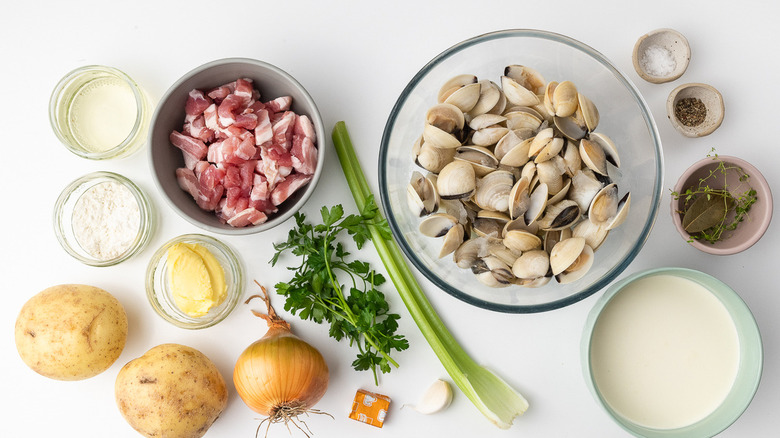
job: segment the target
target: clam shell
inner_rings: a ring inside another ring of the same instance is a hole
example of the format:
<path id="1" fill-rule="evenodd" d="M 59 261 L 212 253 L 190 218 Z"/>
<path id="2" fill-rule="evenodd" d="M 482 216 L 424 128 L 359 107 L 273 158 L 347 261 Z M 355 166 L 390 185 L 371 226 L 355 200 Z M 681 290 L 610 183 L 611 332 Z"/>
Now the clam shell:
<path id="1" fill-rule="evenodd" d="M 521 65 L 510 65 L 506 67 L 505 66 L 504 75 L 511 78 L 521 85 L 525 88 L 537 94 L 543 93 L 546 82 L 543 76 L 536 70 L 530 67 Z"/>
<path id="2" fill-rule="evenodd" d="M 472 117 L 473 117 L 490 112 L 501 102 L 502 98 L 504 98 L 497 84 L 488 80 L 479 80 L 480 89 L 480 93 L 477 101 L 473 108 L 466 112 Z M 504 110 L 498 111 L 499 113 L 503 111 Z"/>
<path id="3" fill-rule="evenodd" d="M 579 257 L 586 245 L 584 238 L 578 237 L 572 237 L 567 239 L 559 241 L 552 249 L 550 253 L 550 264 L 553 275 L 557 275 L 569 268 L 577 259 Z"/>
<path id="4" fill-rule="evenodd" d="M 585 244 L 578 258 L 570 265 L 568 269 L 554 276 L 559 284 L 566 284 L 580 279 L 589 271 L 592 266 L 594 259 L 594 253 L 591 247 Z"/>
<path id="5" fill-rule="evenodd" d="M 503 244 L 511 250 L 522 252 L 533 250 L 541 247 L 542 241 L 537 235 L 525 230 L 508 230 L 503 239 Z"/>
<path id="6" fill-rule="evenodd" d="M 554 110 L 554 115 L 558 117 L 567 117 L 574 114 L 579 104 L 578 99 L 578 93 L 576 87 L 572 81 L 563 81 L 555 87 L 552 98 L 552 103 Z"/>
<path id="7" fill-rule="evenodd" d="M 448 133 L 456 133 L 462 130 L 465 125 L 465 119 L 462 111 L 454 105 L 446 103 L 441 103 L 430 107 L 426 113 L 426 123 L 434 126 Z"/>
<path id="8" fill-rule="evenodd" d="M 456 154 L 456 149 L 452 148 L 443 148 L 435 147 L 423 141 L 416 156 L 415 161 L 417 165 L 430 172 L 436 174 L 440 172 L 447 164 L 451 162 Z"/>
<path id="9" fill-rule="evenodd" d="M 538 104 L 539 100 L 536 93 L 526 88 L 513 79 L 507 76 L 501 76 L 501 87 L 506 97 L 507 101 L 514 105 L 523 106 L 532 106 Z"/>
<path id="10" fill-rule="evenodd" d="M 471 83 L 459 87 L 453 90 L 447 96 L 442 103 L 452 104 L 460 109 L 464 113 L 471 111 L 477 103 L 480 97 L 481 91 L 481 87 L 479 83 Z"/>
<path id="11" fill-rule="evenodd" d="M 438 257 L 442 258 L 454 252 L 464 241 L 464 228 L 462 224 L 459 223 L 452 227 L 451 227 L 443 237 L 441 250 L 440 251 Z"/>
<path id="12" fill-rule="evenodd" d="M 462 145 L 461 144 L 460 140 L 454 135 L 430 124 L 426 124 L 423 131 L 423 138 L 425 143 L 435 147 L 444 148 L 456 148 Z"/>
<path id="13" fill-rule="evenodd" d="M 426 217 L 420 222 L 419 231 L 424 235 L 430 237 L 441 237 L 447 234 L 449 230 L 458 224 L 458 220 L 454 217 L 445 213 L 435 213 Z"/>
<path id="14" fill-rule="evenodd" d="M 456 199 L 470 197 L 476 188 L 476 175 L 474 169 L 470 163 L 463 161 L 451 161 L 441 170 L 437 179 L 437 190 L 441 199 Z"/>
<path id="15" fill-rule="evenodd" d="M 456 90 L 464 86 L 477 83 L 478 79 L 475 75 L 467 74 L 461 74 L 448 79 L 442 86 L 439 91 L 437 97 L 437 102 L 442 103 Z"/>
<path id="16" fill-rule="evenodd" d="M 550 269 L 549 260 L 549 255 L 543 250 L 532 250 L 523 253 L 520 257 L 517 258 L 512 266 L 512 272 L 517 278 L 527 280 L 546 276 L 546 275 Z"/>
<path id="17" fill-rule="evenodd" d="M 508 171 L 497 170 L 484 176 L 477 181 L 476 190 L 474 194 L 473 200 L 481 209 L 499 211 L 507 211 L 509 206 L 509 195 L 514 183 L 514 176 Z"/>

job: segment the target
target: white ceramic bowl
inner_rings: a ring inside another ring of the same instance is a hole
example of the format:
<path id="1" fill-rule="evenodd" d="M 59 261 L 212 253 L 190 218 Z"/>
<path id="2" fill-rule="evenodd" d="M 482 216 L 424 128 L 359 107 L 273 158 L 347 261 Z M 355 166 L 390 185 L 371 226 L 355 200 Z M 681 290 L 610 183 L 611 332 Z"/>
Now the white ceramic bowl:
<path id="1" fill-rule="evenodd" d="M 149 133 L 149 157 L 153 177 L 158 188 L 170 206 L 182 217 L 191 223 L 207 231 L 223 234 L 238 235 L 257 233 L 274 227 L 289 218 L 304 205 L 314 191 L 322 172 L 326 151 L 326 137 L 322 119 L 314 101 L 301 84 L 286 72 L 270 64 L 257 60 L 245 58 L 229 58 L 209 62 L 190 71 L 172 85 L 162 98 L 153 116 Z M 188 94 L 193 89 L 211 89 L 236 80 L 238 78 L 251 78 L 261 94 L 260 100 L 264 102 L 280 96 L 292 96 L 292 110 L 298 114 L 306 114 L 313 123 L 317 137 L 318 161 L 314 175 L 308 185 L 300 189 L 278 207 L 278 212 L 269 216 L 267 221 L 258 225 L 236 228 L 221 222 L 212 211 L 202 210 L 188 193 L 180 188 L 174 170 L 184 166 L 182 151 L 170 144 L 169 137 L 172 130 L 181 130 L 185 115 L 184 109 Z"/>

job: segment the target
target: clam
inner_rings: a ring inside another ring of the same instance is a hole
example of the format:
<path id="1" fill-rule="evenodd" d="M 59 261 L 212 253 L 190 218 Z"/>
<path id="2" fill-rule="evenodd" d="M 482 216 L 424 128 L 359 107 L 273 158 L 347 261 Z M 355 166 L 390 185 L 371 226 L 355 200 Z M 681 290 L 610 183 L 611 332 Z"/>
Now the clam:
<path id="1" fill-rule="evenodd" d="M 440 102 L 444 103 L 451 104 L 459 108 L 464 113 L 472 110 L 479 100 L 481 92 L 481 87 L 479 83 L 470 83 L 448 90 L 445 94 L 445 99 Z"/>
<path id="2" fill-rule="evenodd" d="M 441 237 L 447 234 L 449 230 L 458 224 L 457 218 L 445 213 L 436 213 L 428 216 L 422 220 L 419 226 L 419 231 L 424 235 L 430 237 Z"/>
<path id="3" fill-rule="evenodd" d="M 439 204 L 439 197 L 436 190 L 434 177 L 425 177 L 418 171 L 413 172 L 411 180 L 407 187 L 407 200 L 410 210 L 415 214 L 421 217 L 437 211 Z"/>
<path id="4" fill-rule="evenodd" d="M 530 193 L 529 189 L 530 185 L 530 178 L 526 177 L 521 177 L 514 185 L 510 191 L 508 201 L 508 209 L 510 218 L 513 219 L 521 218 L 529 208 L 530 204 Z"/>
<path id="5" fill-rule="evenodd" d="M 542 103 L 545 110 L 548 115 L 548 119 L 552 119 L 556 112 L 553 103 L 553 98 L 554 92 L 557 87 L 559 83 L 555 81 L 549 81 L 545 87 Z"/>
<path id="6" fill-rule="evenodd" d="M 507 119 L 505 116 L 501 115 L 486 113 L 474 117 L 470 120 L 468 124 L 470 128 L 476 131 L 504 123 Z"/>
<path id="7" fill-rule="evenodd" d="M 497 170 L 486 175 L 478 180 L 476 186 L 476 190 L 474 193 L 473 200 L 482 210 L 507 211 L 509 206 L 509 195 L 514 183 L 514 179 L 513 174 L 507 171 Z"/>
<path id="8" fill-rule="evenodd" d="M 571 186 L 568 197 L 577 203 L 583 212 L 587 212 L 593 199 L 599 192 L 604 185 L 598 180 L 590 169 L 584 169 L 575 172 L 571 179 Z"/>
<path id="9" fill-rule="evenodd" d="M 475 145 L 486 146 L 494 145 L 503 137 L 507 134 L 509 130 L 507 127 L 496 124 L 494 124 L 475 131 L 472 133 L 471 140 Z"/>
<path id="10" fill-rule="evenodd" d="M 515 129 L 526 129 L 537 130 L 541 125 L 544 120 L 543 116 L 541 115 L 535 110 L 529 107 L 513 107 L 514 109 L 510 112 L 504 113 L 506 120 L 506 125 L 510 130 Z"/>
<path id="11" fill-rule="evenodd" d="M 476 264 L 471 268 L 479 281 L 488 286 L 493 287 L 506 287 L 513 283 L 514 278 L 510 266 L 496 256 L 489 256 L 484 258 L 477 260 Z"/>
<path id="12" fill-rule="evenodd" d="M 558 155 L 561 151 L 565 143 L 564 139 L 559 137 L 554 137 L 539 151 L 535 158 L 534 162 L 538 164 L 542 162 L 547 161 Z"/>
<path id="13" fill-rule="evenodd" d="M 606 238 L 609 232 L 603 227 L 594 224 L 588 220 L 583 220 L 573 227 L 572 232 L 572 236 L 577 237 L 581 237 L 585 239 L 587 245 L 591 247 L 595 251 L 597 250 Z"/>
<path id="14" fill-rule="evenodd" d="M 600 116 L 597 108 L 592 101 L 581 93 L 579 93 L 578 96 L 579 112 L 580 110 L 584 122 L 588 132 L 591 132 L 595 130 L 600 120 Z"/>
<path id="15" fill-rule="evenodd" d="M 444 212 L 456 218 L 459 223 L 464 225 L 470 221 L 467 210 L 463 204 L 460 200 L 446 200 L 440 199 L 439 204 L 439 210 Z"/>
<path id="16" fill-rule="evenodd" d="M 505 66 L 504 75 L 514 80 L 520 85 L 536 94 L 543 93 L 546 82 L 541 74 L 536 70 L 530 67 L 521 65 L 510 65 L 506 67 Z"/>
<path id="17" fill-rule="evenodd" d="M 468 74 L 463 74 L 452 77 L 441 86 L 437 96 L 437 101 L 440 103 L 444 103 L 447 98 L 454 92 L 460 88 L 471 84 L 475 84 L 478 82 L 478 78 L 474 75 Z"/>
<path id="18" fill-rule="evenodd" d="M 447 103 L 441 103 L 430 107 L 426 113 L 426 123 L 434 126 L 442 130 L 442 131 L 454 134 L 459 132 L 465 127 L 465 119 L 462 111 L 454 105 Z"/>
<path id="19" fill-rule="evenodd" d="M 476 237 L 464 241 L 453 253 L 453 259 L 457 266 L 462 269 L 470 269 L 478 260 L 486 255 L 489 242 L 488 238 L 482 237 Z"/>
<path id="20" fill-rule="evenodd" d="M 526 230 L 508 230 L 503 239 L 503 244 L 509 249 L 520 253 L 536 249 L 541 247 L 542 241 L 537 235 Z"/>
<path id="21" fill-rule="evenodd" d="M 436 126 L 426 123 L 423 132 L 423 136 L 424 142 L 438 148 L 456 148 L 461 146 L 461 141 L 453 133 L 443 130 Z"/>
<path id="22" fill-rule="evenodd" d="M 571 200 L 565 200 L 548 206 L 543 217 L 539 221 L 539 227 L 544 230 L 558 230 L 570 227 L 580 220 L 581 212 L 580 208 L 577 203 Z"/>
<path id="23" fill-rule="evenodd" d="M 520 255 L 520 253 L 511 250 L 499 242 L 492 242 L 494 243 L 489 243 L 487 251 L 489 255 L 497 258 L 511 267 L 515 262 Z"/>
<path id="24" fill-rule="evenodd" d="M 461 160 L 470 163 L 474 168 L 476 176 L 481 177 L 494 171 L 498 167 L 499 161 L 491 151 L 484 147 L 472 145 L 467 145 L 456 149 L 457 152 L 454 157 L 455 160 Z"/>
<path id="25" fill-rule="evenodd" d="M 554 110 L 554 115 L 558 117 L 567 117 L 574 114 L 579 104 L 578 99 L 578 93 L 575 85 L 570 81 L 563 81 L 557 85 L 554 89 L 552 97 L 552 106 Z"/>
<path id="26" fill-rule="evenodd" d="M 547 206 L 548 194 L 549 193 L 547 185 L 543 183 L 539 183 L 536 187 L 530 194 L 528 207 L 523 216 L 526 224 L 530 225 L 536 221 L 541 215 Z"/>
<path id="27" fill-rule="evenodd" d="M 622 198 L 618 198 L 618 188 L 616 184 L 612 183 L 604 187 L 593 199 L 589 208 L 588 213 L 589 220 L 594 224 L 603 227 L 607 230 L 613 229 L 621 224 L 627 216 L 630 205 L 630 192 L 625 194 Z"/>
<path id="28" fill-rule="evenodd" d="M 525 165 L 530 160 L 529 155 L 529 151 L 530 147 L 533 142 L 533 138 L 529 138 L 514 144 L 511 148 L 504 153 L 500 160 L 500 163 L 507 166 L 518 167 Z M 497 145 L 496 149 L 498 149 Z"/>
<path id="29" fill-rule="evenodd" d="M 550 254 L 550 264 L 552 272 L 556 279 L 560 283 L 567 283 L 577 280 L 586 274 L 592 265 L 594 257 L 592 248 L 585 243 L 585 239 L 581 237 L 573 237 L 560 241 L 554 246 Z"/>
<path id="30" fill-rule="evenodd" d="M 522 216 L 506 222 L 502 231 L 502 238 L 505 237 L 508 232 L 514 230 L 520 230 L 527 231 L 533 234 L 537 234 L 539 229 L 538 225 L 536 222 L 530 225 L 526 224 L 524 219 Z"/>
<path id="31" fill-rule="evenodd" d="M 523 106 L 532 106 L 540 103 L 536 93 L 526 88 L 515 80 L 507 76 L 501 76 L 501 87 L 508 102 L 514 105 Z"/>
<path id="32" fill-rule="evenodd" d="M 567 175 L 563 175 L 563 187 L 555 194 L 548 199 L 548 205 L 555 204 L 565 199 L 571 187 L 571 179 Z"/>
<path id="33" fill-rule="evenodd" d="M 443 148 L 435 147 L 421 140 L 421 145 L 415 157 L 415 163 L 419 166 L 428 171 L 435 174 L 439 173 L 444 167 L 447 164 L 452 161 L 456 153 L 456 149 L 452 148 Z"/>
<path id="34" fill-rule="evenodd" d="M 483 80 L 479 82 L 480 87 L 478 99 L 474 107 L 466 112 L 472 117 L 473 117 L 490 112 L 498 105 L 502 99 L 505 99 L 498 85 L 488 80 Z"/>
<path id="35" fill-rule="evenodd" d="M 546 128 L 539 131 L 534 137 L 532 142 L 529 147 L 529 151 L 528 153 L 529 157 L 536 157 L 539 152 L 552 140 L 554 136 L 554 132 L 553 128 Z"/>
<path id="36" fill-rule="evenodd" d="M 442 246 L 438 256 L 441 258 L 452 253 L 461 245 L 464 240 L 464 226 L 459 223 L 449 229 L 443 237 Z"/>
<path id="37" fill-rule="evenodd" d="M 493 151 L 494 156 L 500 160 L 512 149 L 517 145 L 525 139 L 519 134 L 523 131 L 519 130 L 514 130 L 510 129 L 496 144 Z"/>
<path id="38" fill-rule="evenodd" d="M 619 168 L 620 166 L 620 162 L 619 157 L 616 146 L 610 137 L 604 134 L 594 132 L 589 135 L 589 140 L 599 145 L 604 153 L 606 161 Z"/>
<path id="39" fill-rule="evenodd" d="M 573 176 L 576 172 L 580 170 L 582 166 L 582 162 L 579 154 L 578 147 L 576 143 L 570 140 L 568 140 L 561 151 L 561 155 L 564 161 L 565 167 L 564 172 L 570 176 Z"/>
<path id="40" fill-rule="evenodd" d="M 437 181 L 437 191 L 442 199 L 454 199 L 467 198 L 473 193 L 476 188 L 476 175 L 473 167 L 470 163 L 463 161 L 452 161 L 445 166 L 440 172 Z"/>
<path id="41" fill-rule="evenodd" d="M 554 125 L 564 136 L 571 140 L 580 140 L 588 133 L 587 128 L 582 121 L 573 116 L 565 117 L 554 116 Z"/>
<path id="42" fill-rule="evenodd" d="M 580 279 L 589 271 L 592 266 L 594 259 L 594 253 L 592 248 L 586 244 L 585 244 L 582 249 L 581 253 L 579 255 L 568 267 L 558 274 L 554 275 L 559 284 L 566 284 Z"/>
<path id="43" fill-rule="evenodd" d="M 559 242 L 567 239 L 573 236 L 572 228 L 565 228 L 558 230 L 551 230 L 544 232 L 543 239 L 543 250 L 549 254 L 554 246 Z M 586 221 L 580 221 L 583 222 L 588 222 Z"/>
<path id="44" fill-rule="evenodd" d="M 538 163 L 536 163 L 536 172 L 539 177 L 539 182 L 547 185 L 549 194 L 554 195 L 560 191 L 564 186 L 563 175 L 564 171 L 562 159 L 560 156 L 556 156 L 557 159 L 552 159 Z"/>
<path id="45" fill-rule="evenodd" d="M 521 256 L 517 258 L 512 266 L 512 272 L 515 277 L 522 280 L 532 280 L 541 277 L 545 277 L 550 270 L 549 255 L 544 250 L 531 250 L 523 253 Z"/>
<path id="46" fill-rule="evenodd" d="M 580 139 L 579 149 L 579 153 L 583 163 L 590 169 L 601 175 L 608 175 L 607 170 L 607 159 L 603 148 L 597 143 L 587 138 Z"/>

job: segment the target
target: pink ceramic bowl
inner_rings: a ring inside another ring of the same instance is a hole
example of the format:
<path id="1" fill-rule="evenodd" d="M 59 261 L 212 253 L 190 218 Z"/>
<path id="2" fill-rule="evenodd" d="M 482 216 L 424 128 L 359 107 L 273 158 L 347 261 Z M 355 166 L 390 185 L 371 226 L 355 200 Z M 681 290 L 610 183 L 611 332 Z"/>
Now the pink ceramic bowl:
<path id="1" fill-rule="evenodd" d="M 735 230 L 724 232 L 723 238 L 714 244 L 701 240 L 693 240 L 690 244 L 694 247 L 706 253 L 717 255 L 729 255 L 738 253 L 751 247 L 763 236 L 771 221 L 773 209 L 773 202 L 770 188 L 766 180 L 759 170 L 749 163 L 736 157 L 719 155 L 717 159 L 740 168 L 750 176 L 746 182 L 740 182 L 737 173 L 733 171 L 727 172 L 726 182 L 734 193 L 742 193 L 751 187 L 757 191 L 757 202 L 751 206 L 747 217 Z M 674 192 L 681 193 L 690 187 L 698 185 L 699 179 L 708 175 L 710 171 L 718 166 L 718 162 L 714 158 L 708 157 L 695 163 L 686 170 L 680 178 L 674 188 Z M 671 199 L 671 212 L 673 223 L 680 234 L 686 241 L 690 239 L 690 235 L 682 228 L 682 216 L 679 212 L 682 200 Z M 721 178 L 710 186 L 716 188 L 723 188 L 723 179 Z"/>

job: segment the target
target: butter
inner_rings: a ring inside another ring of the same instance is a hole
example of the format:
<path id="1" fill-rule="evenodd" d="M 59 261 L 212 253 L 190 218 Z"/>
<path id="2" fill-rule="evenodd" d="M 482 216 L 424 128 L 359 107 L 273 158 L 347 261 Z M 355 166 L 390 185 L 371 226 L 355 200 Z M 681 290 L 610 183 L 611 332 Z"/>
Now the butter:
<path id="1" fill-rule="evenodd" d="M 177 243 L 168 248 L 167 259 L 167 268 L 169 283 L 176 306 L 183 312 L 192 317 L 199 317 L 207 314 L 210 309 L 219 305 L 225 300 L 227 293 L 224 270 L 217 258 L 206 248 L 198 244 L 186 243 Z"/>

